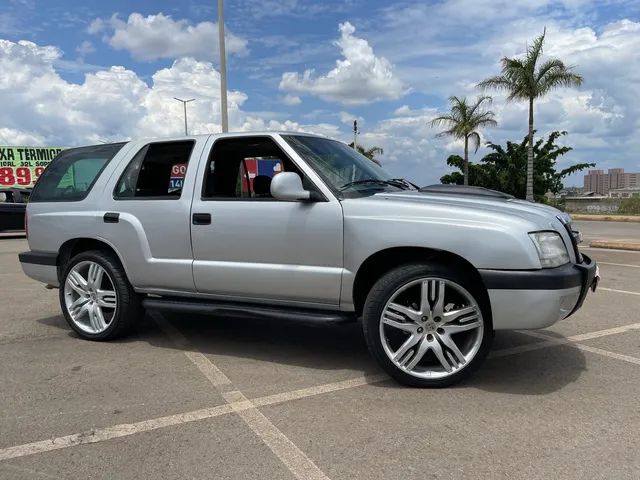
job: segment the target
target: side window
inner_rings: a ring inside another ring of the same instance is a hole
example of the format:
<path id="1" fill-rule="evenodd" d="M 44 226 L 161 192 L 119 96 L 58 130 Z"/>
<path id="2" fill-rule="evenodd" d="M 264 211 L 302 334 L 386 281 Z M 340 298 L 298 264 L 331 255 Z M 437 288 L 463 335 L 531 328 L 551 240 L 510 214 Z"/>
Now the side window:
<path id="1" fill-rule="evenodd" d="M 63 151 L 58 155 L 44 171 L 38 180 L 29 201 L 36 202 L 63 201 L 79 201 L 85 198 L 104 168 L 123 146 L 123 143 L 76 148 Z"/>
<path id="2" fill-rule="evenodd" d="M 164 199 L 180 199 L 184 178 L 194 143 L 190 141 L 162 142 L 149 144 L 142 148 L 133 158 L 121 176 L 114 190 L 114 198 L 119 199 L 151 198 Z"/>
<path id="3" fill-rule="evenodd" d="M 271 199 L 270 187 L 272 178 L 279 173 L 285 171 L 292 171 L 300 175 L 306 188 L 315 189 L 297 167 L 281 150 L 271 138 L 259 137 L 247 137 L 245 138 L 234 138 L 218 140 L 213 147 L 207 165 L 203 187 L 202 198 L 251 199 Z"/>

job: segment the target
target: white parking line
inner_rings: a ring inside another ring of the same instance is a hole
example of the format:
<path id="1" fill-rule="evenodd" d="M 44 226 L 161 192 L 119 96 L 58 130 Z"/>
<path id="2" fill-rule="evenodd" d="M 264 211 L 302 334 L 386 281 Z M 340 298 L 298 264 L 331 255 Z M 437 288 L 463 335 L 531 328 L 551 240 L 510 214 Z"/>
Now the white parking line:
<path id="1" fill-rule="evenodd" d="M 578 341 L 584 341 L 609 335 L 619 334 L 631 330 L 640 328 L 640 323 L 636 323 L 597 332 L 593 332 L 574 336 L 563 339 L 556 339 L 544 333 L 531 331 L 521 331 L 520 333 L 536 338 L 545 339 L 539 344 L 549 344 L 542 347 L 566 344 L 578 349 L 620 360 L 640 365 L 640 358 L 622 354 L 578 343 Z"/>
<path id="2" fill-rule="evenodd" d="M 640 268 L 640 265 L 630 264 L 626 264 L 614 263 L 598 261 L 598 265 L 620 266 L 624 267 L 639 268 Z"/>
<path id="3" fill-rule="evenodd" d="M 388 380 L 390 378 L 383 374 L 375 374 L 271 395 L 238 401 L 218 406 L 126 424 L 94 429 L 79 433 L 0 449 L 0 461 L 86 444 L 90 444 L 173 426 L 217 417 L 263 406 L 280 404 L 327 393 L 344 390 Z M 551 337 L 546 341 L 493 351 L 489 357 L 501 357 L 563 344 L 611 357 L 624 360 L 636 364 L 640 359 L 602 350 L 576 343 L 576 339 L 582 340 L 616 334 L 633 329 L 640 328 L 640 324 L 634 324 L 568 337 L 574 341 L 566 339 L 555 339 Z M 228 398 L 232 400 L 233 391 L 228 391 Z"/>
<path id="4" fill-rule="evenodd" d="M 40 453 L 86 444 L 101 442 L 106 440 L 123 437 L 143 432 L 215 417 L 233 412 L 233 407 L 228 404 L 219 406 L 137 422 L 128 424 L 122 424 L 104 428 L 94 429 L 74 434 L 11 447 L 0 449 L 0 461 Z"/>
<path id="5" fill-rule="evenodd" d="M 614 289 L 602 287 L 598 287 L 598 290 L 600 290 L 618 293 L 640 296 L 640 292 L 627 291 L 623 290 Z"/>
<path id="6" fill-rule="evenodd" d="M 263 414 L 258 410 L 255 405 L 238 390 L 233 390 L 233 384 L 224 373 L 203 354 L 199 352 L 185 351 L 186 355 L 211 383 L 222 395 L 225 400 L 249 427 L 271 450 L 285 465 L 298 480 L 330 480 L 302 450 L 301 450 Z M 189 346 L 189 341 L 161 315 L 153 314 L 150 315 L 167 335 L 176 345 Z"/>
<path id="7" fill-rule="evenodd" d="M 610 252 L 621 253 L 636 254 L 640 254 L 640 252 L 638 251 L 631 250 L 615 249 L 601 248 L 595 247 L 579 246 L 580 250 L 595 250 L 604 253 Z M 598 240 L 594 238 L 592 239 L 589 240 Z"/>
<path id="8" fill-rule="evenodd" d="M 40 453 L 86 444 L 95 443 L 177 425 L 213 418 L 259 406 L 273 405 L 326 393 L 348 389 L 378 382 L 389 378 L 383 375 L 362 377 L 296 390 L 218 406 L 151 419 L 127 424 L 122 424 L 109 427 L 94 429 L 79 433 L 0 449 L 0 461 Z"/>
<path id="9" fill-rule="evenodd" d="M 640 329 L 640 323 L 635 323 L 618 327 L 576 335 L 564 338 L 556 338 L 540 332 L 519 330 L 518 333 L 541 339 L 544 341 L 535 343 L 516 346 L 493 351 L 489 354 L 489 358 L 495 358 L 533 351 L 554 346 L 572 344 L 579 341 L 583 341 L 595 338 L 622 333 L 635 329 Z"/>
<path id="10" fill-rule="evenodd" d="M 628 355 L 620 354 L 606 350 L 577 343 L 572 345 L 581 350 L 587 351 L 619 360 L 635 364 L 640 365 L 640 358 L 633 357 Z"/>

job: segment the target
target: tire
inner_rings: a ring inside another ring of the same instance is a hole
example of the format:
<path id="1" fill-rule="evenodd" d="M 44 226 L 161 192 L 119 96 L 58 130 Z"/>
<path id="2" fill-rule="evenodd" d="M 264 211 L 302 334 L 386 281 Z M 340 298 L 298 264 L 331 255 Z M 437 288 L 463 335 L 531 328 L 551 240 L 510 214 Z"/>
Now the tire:
<path id="1" fill-rule="evenodd" d="M 142 314 L 141 298 L 132 287 L 120 262 L 114 254 L 99 249 L 81 253 L 73 257 L 63 268 L 59 291 L 59 298 L 62 311 L 69 326 L 82 338 L 95 341 L 106 341 L 121 337 L 128 333 Z"/>
<path id="2" fill-rule="evenodd" d="M 488 297 L 483 286 L 472 281 L 470 276 L 449 266 L 438 263 L 421 263 L 400 266 L 386 273 L 374 284 L 367 297 L 363 310 L 363 327 L 365 339 L 370 353 L 386 372 L 401 384 L 414 387 L 444 387 L 452 385 L 466 378 L 482 364 L 490 349 L 494 337 Z"/>

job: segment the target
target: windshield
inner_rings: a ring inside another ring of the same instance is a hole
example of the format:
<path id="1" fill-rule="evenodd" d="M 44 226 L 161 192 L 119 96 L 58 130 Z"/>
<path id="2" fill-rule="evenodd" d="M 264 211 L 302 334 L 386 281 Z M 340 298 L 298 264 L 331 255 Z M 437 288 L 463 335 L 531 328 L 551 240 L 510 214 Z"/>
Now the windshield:
<path id="1" fill-rule="evenodd" d="M 282 137 L 319 175 L 334 192 L 344 196 L 353 196 L 370 195 L 380 191 L 396 191 L 406 189 L 410 187 L 395 179 L 381 167 L 374 162 L 343 143 L 330 139 L 308 136 L 282 135 Z"/>

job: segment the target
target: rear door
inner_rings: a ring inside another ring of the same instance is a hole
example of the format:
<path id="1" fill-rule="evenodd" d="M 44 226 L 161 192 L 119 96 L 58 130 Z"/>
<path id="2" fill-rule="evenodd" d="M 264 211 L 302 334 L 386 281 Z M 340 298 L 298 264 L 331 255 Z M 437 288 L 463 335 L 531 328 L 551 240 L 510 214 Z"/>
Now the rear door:
<path id="1" fill-rule="evenodd" d="M 276 303 L 307 304 L 319 306 L 338 306 L 342 271 L 342 252 L 343 232 L 342 209 L 339 202 L 318 185 L 316 180 L 288 155 L 272 136 L 233 136 L 216 138 L 207 161 L 202 161 L 196 184 L 192 209 L 193 275 L 198 292 L 225 298 Z M 314 202 L 280 201 L 271 197 L 269 186 L 272 177 L 283 171 L 293 171 L 302 176 L 305 187 L 322 193 L 325 201 Z"/>
<path id="2" fill-rule="evenodd" d="M 115 171 L 103 196 L 105 201 L 100 207 L 100 229 L 102 237 L 112 244 L 123 258 L 131 282 L 138 288 L 160 293 L 191 292 L 195 290 L 192 271 L 192 257 L 190 233 L 190 214 L 192 193 L 199 158 L 203 151 L 208 137 L 195 137 L 170 141 L 137 143 L 131 150 L 132 154 Z"/>

